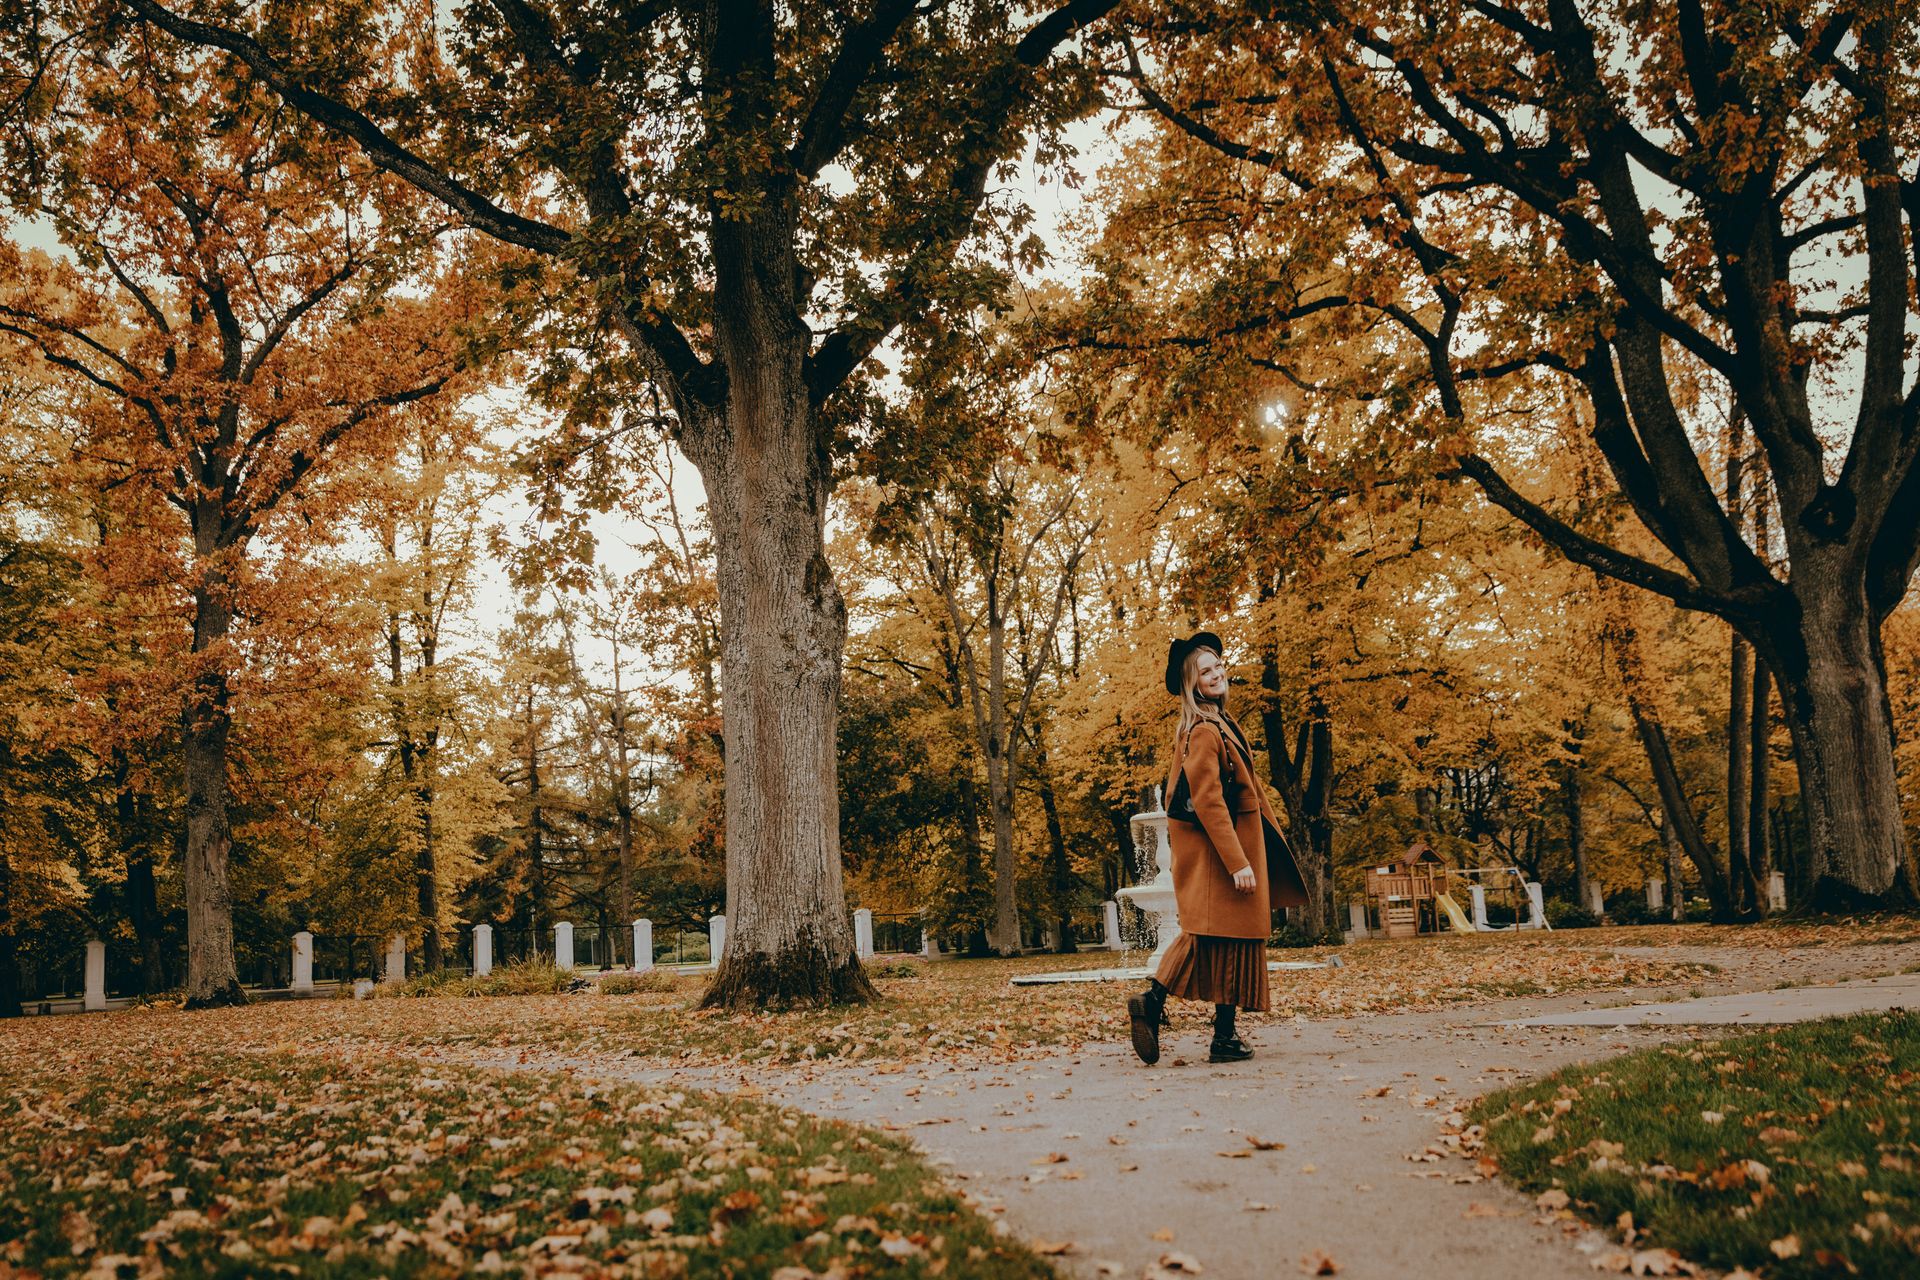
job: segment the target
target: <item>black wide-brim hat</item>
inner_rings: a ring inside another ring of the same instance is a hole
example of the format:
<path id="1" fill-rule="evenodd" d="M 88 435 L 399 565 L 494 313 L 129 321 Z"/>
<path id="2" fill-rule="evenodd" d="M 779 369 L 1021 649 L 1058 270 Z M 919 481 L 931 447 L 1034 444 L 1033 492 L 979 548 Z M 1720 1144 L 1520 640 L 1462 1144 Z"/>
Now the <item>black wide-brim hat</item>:
<path id="1" fill-rule="evenodd" d="M 1182 669 L 1188 656 L 1197 648 L 1207 648 L 1218 654 L 1224 653 L 1224 647 L 1219 637 L 1214 633 L 1202 630 L 1184 639 L 1176 639 L 1170 643 L 1165 674 L 1166 689 L 1176 697 L 1182 694 Z"/>

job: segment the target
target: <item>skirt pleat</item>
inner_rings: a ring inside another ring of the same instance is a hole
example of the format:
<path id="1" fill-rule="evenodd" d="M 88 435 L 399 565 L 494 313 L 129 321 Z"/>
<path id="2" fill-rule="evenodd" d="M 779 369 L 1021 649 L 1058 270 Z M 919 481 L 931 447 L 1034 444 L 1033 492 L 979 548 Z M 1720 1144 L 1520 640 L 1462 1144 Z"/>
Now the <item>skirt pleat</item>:
<path id="1" fill-rule="evenodd" d="M 1230 938 L 1182 933 L 1176 938 L 1161 961 L 1156 977 L 1172 996 L 1221 1004 L 1230 1004 L 1246 1010 L 1267 1011 L 1271 1005 L 1264 939 L 1254 938 Z"/>

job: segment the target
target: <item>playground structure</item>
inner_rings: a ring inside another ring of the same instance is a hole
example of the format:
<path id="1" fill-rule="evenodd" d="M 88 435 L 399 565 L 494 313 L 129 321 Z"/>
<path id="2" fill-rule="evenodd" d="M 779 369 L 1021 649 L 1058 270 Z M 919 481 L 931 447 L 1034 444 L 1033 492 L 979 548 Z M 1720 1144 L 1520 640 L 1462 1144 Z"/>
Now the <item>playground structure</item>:
<path id="1" fill-rule="evenodd" d="M 1422 841 L 1416 841 L 1398 861 L 1373 867 L 1367 872 L 1364 901 L 1351 904 L 1353 935 L 1395 938 L 1412 937 L 1445 929 L 1460 933 L 1548 927 L 1540 885 L 1526 881 L 1517 867 L 1455 868 Z M 1512 924 L 1492 924 L 1487 917 L 1487 890 L 1509 894 L 1518 893 L 1526 908 L 1524 920 L 1516 908 Z M 1471 905 L 1471 916 L 1455 895 L 1456 884 L 1464 887 Z"/>

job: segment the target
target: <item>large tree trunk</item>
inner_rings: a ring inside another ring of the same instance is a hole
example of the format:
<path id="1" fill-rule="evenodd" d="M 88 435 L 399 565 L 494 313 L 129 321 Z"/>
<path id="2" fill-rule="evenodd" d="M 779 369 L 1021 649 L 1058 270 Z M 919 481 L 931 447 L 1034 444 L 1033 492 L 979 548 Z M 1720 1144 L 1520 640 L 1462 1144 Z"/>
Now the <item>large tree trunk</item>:
<path id="1" fill-rule="evenodd" d="M 247 1000 L 238 982 L 233 945 L 232 906 L 227 867 L 231 843 L 228 812 L 227 748 L 231 724 L 224 653 L 217 652 L 231 625 L 227 575 L 211 566 L 212 539 L 202 538 L 203 579 L 194 588 L 195 617 L 192 649 L 200 664 L 188 693 L 183 722 L 187 838 L 184 863 L 188 952 L 186 1009 L 244 1004 Z"/>
<path id="2" fill-rule="evenodd" d="M 1894 761 L 1894 734 L 1879 631 L 1856 570 L 1849 575 L 1846 565 L 1801 564 L 1811 558 L 1803 548 L 1791 585 L 1801 607 L 1797 628 L 1791 618 L 1767 633 L 1763 657 L 1780 687 L 1782 710 L 1793 739 L 1810 844 L 1802 904 L 1813 910 L 1849 910 L 1911 900 L 1914 884 Z"/>
<path id="3" fill-rule="evenodd" d="M 824 550 L 824 524 L 832 477 L 822 426 L 811 410 L 803 367 L 809 336 L 796 299 L 792 211 L 783 200 L 751 221 L 714 223 L 717 349 L 728 375 L 724 410 L 685 424 L 685 447 L 703 476 L 714 540 L 722 632 L 728 938 L 703 1006 L 755 1008 L 871 1000 L 875 994 L 858 961 L 843 886 L 837 810 L 837 717 L 847 613 Z"/>

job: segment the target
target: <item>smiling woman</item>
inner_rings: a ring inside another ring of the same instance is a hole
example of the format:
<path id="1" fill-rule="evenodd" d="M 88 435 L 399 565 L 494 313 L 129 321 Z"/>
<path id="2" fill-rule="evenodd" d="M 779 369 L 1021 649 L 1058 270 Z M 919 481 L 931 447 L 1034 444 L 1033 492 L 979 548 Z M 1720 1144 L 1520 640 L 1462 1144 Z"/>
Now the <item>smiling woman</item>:
<path id="1" fill-rule="evenodd" d="M 1129 998 L 1128 1009 L 1134 1050 L 1149 1066 L 1157 1061 L 1166 998 L 1174 996 L 1211 1002 L 1216 1010 L 1209 1061 L 1240 1061 L 1253 1053 L 1235 1032 L 1236 1008 L 1265 1011 L 1270 1002 L 1265 942 L 1272 929 L 1272 909 L 1306 901 L 1298 869 L 1278 836 L 1278 823 L 1256 774 L 1251 743 L 1226 708 L 1230 683 L 1219 636 L 1204 630 L 1170 644 L 1165 673 L 1166 689 L 1180 698 L 1181 709 L 1167 785 L 1175 890 L 1182 931 L 1166 951 L 1147 991 Z"/>

